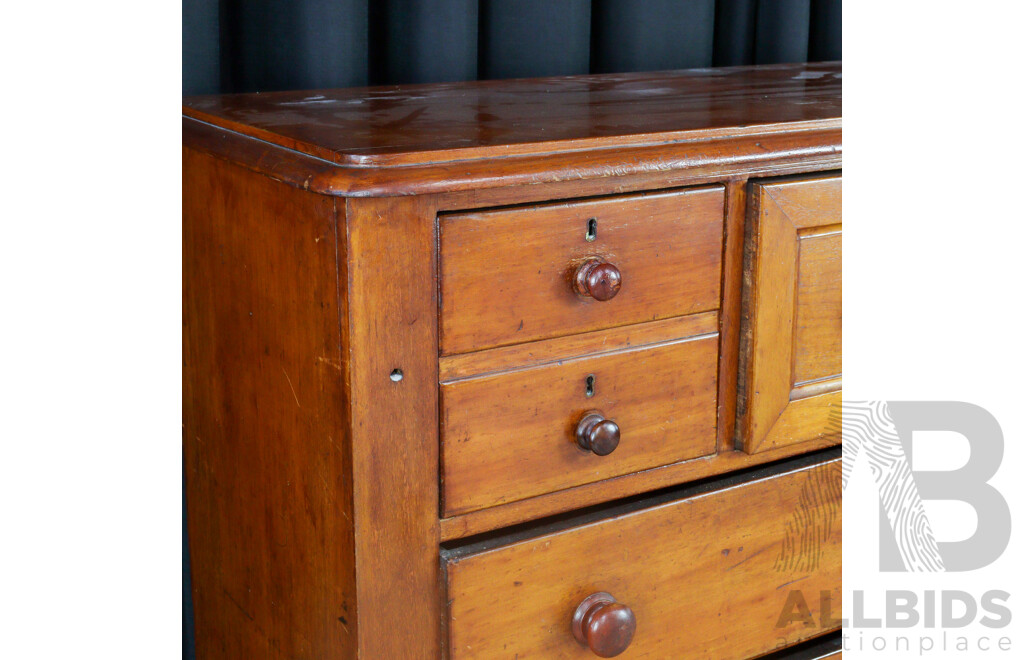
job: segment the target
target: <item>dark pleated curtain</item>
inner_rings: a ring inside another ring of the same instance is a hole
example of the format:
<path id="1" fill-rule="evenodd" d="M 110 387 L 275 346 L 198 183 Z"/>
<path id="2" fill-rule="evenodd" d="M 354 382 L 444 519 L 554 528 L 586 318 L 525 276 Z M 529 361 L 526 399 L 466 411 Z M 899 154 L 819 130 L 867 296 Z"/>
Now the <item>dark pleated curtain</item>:
<path id="1" fill-rule="evenodd" d="M 183 90 L 185 94 L 279 90 L 651 70 L 747 64 L 841 59 L 841 0 L 183 0 Z"/>
<path id="2" fill-rule="evenodd" d="M 601 73 L 841 59 L 841 0 L 183 0 L 183 90 L 185 94 L 258 91 Z M 192 659 L 187 539 L 184 554 L 183 598 L 185 658 Z"/>

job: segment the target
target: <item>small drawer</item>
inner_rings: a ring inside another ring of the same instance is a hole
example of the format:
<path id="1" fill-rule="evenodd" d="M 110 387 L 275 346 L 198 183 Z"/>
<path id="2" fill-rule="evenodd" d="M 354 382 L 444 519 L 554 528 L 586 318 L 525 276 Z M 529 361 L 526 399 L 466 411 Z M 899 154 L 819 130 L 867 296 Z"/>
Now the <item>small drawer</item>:
<path id="1" fill-rule="evenodd" d="M 450 552 L 446 557 L 449 658 L 585 658 L 610 657 L 625 647 L 622 658 L 753 658 L 840 627 L 842 569 L 841 464 L 835 449 L 831 460 L 813 463 L 804 459 L 775 476 L 673 500 L 645 503 L 646 508 L 629 512 L 628 507 L 600 521 L 567 521 L 572 527 L 525 540 L 492 541 Z"/>
<path id="2" fill-rule="evenodd" d="M 444 355 L 460 353 L 718 309 L 723 233 L 724 187 L 716 186 L 682 191 L 633 195 L 597 200 L 442 215 L 440 221 L 441 350 Z"/>
<path id="3" fill-rule="evenodd" d="M 676 336 L 669 340 L 574 358 L 565 338 L 532 345 L 518 360 L 537 359 L 537 366 L 441 383 L 442 490 L 444 515 L 450 516 L 710 454 L 716 449 L 717 357 L 718 351 L 717 314 L 696 316 L 631 327 L 634 338 L 622 337 L 623 331 L 595 334 L 594 342 L 639 341 L 654 328 L 660 331 L 704 329 L 705 334 Z M 495 349 L 497 363 L 508 349 Z"/>

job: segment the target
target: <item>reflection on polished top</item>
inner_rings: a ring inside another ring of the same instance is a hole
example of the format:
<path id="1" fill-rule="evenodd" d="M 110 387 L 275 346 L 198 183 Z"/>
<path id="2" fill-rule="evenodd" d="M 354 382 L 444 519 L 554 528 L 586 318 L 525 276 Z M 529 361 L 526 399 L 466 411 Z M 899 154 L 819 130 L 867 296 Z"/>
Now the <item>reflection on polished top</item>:
<path id="1" fill-rule="evenodd" d="M 188 117 L 350 167 L 385 167 L 608 148 L 618 146 L 644 146 L 672 142 L 770 134 L 776 131 L 841 128 L 841 63 L 837 62 L 514 80 L 330 90 L 314 92 L 285 92 L 195 97 L 185 99 L 183 112 Z"/>

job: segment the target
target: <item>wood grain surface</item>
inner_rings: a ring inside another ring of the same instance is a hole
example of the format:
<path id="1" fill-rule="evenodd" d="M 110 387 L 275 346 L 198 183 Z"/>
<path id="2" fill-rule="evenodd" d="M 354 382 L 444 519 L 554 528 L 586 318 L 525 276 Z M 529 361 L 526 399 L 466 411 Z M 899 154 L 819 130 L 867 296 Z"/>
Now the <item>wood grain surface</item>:
<path id="1" fill-rule="evenodd" d="M 390 167 L 606 148 L 802 128 L 841 117 L 841 63 L 834 62 L 513 80 L 195 97 L 184 100 L 183 112 L 188 116 L 338 164 L 366 167 Z"/>
<path id="2" fill-rule="evenodd" d="M 553 151 L 527 156 L 508 156 L 498 149 L 490 159 L 457 161 L 388 168 L 341 165 L 185 116 L 182 121 L 183 138 L 198 149 L 303 190 L 344 197 L 375 197 L 455 193 L 441 207 L 451 209 L 546 200 L 717 183 L 729 177 L 765 177 L 837 169 L 843 164 L 841 120 L 823 120 L 792 128 L 769 126 L 742 131 L 729 137 L 708 136 L 698 139 L 590 151 L 585 153 Z"/>
<path id="3" fill-rule="evenodd" d="M 452 515 L 714 453 L 716 438 L 717 360 L 717 333 L 651 346 L 448 383 L 441 386 L 444 515 Z M 596 410 L 619 426 L 622 439 L 613 453 L 601 457 L 582 450 L 576 444 L 576 426 L 588 410 Z M 588 396 L 587 378 L 593 378 L 592 394 Z"/>
<path id="4" fill-rule="evenodd" d="M 442 383 L 470 377 L 548 364 L 585 356 L 611 352 L 646 345 L 665 342 L 680 338 L 713 333 L 719 326 L 717 312 L 698 314 L 568 336 L 463 354 L 441 357 L 439 363 L 440 376 Z"/>
<path id="5" fill-rule="evenodd" d="M 438 589 L 438 421 L 436 293 L 433 277 L 436 270 L 436 235 L 430 219 L 437 213 L 429 198 L 404 198 L 348 200 L 347 209 L 346 289 L 350 403 L 353 461 L 353 511 L 360 634 L 358 648 L 360 658 L 436 658 L 440 647 L 441 604 Z M 398 370 L 401 380 L 391 378 Z"/>
<path id="6" fill-rule="evenodd" d="M 728 473 L 734 471 L 751 469 L 802 454 L 809 453 L 835 446 L 835 441 L 828 437 L 793 445 L 787 445 L 753 454 L 731 450 L 694 460 L 686 460 L 545 494 L 530 498 L 454 516 L 445 517 L 440 520 L 441 540 L 450 541 L 493 532 L 507 526 L 560 516 L 577 509 L 602 506 L 621 498 L 629 498 L 660 489 Z"/>
<path id="7" fill-rule="evenodd" d="M 185 148 L 183 155 L 183 358 L 183 432 L 197 655 L 204 660 L 248 658 L 330 659 L 355 657 L 358 624 L 356 613 L 356 561 L 352 517 L 351 438 L 345 416 L 348 397 L 341 378 L 349 357 L 341 350 L 337 267 L 339 244 L 334 200 L 292 188 Z"/>
<path id="8" fill-rule="evenodd" d="M 744 311 L 737 443 L 750 453 L 827 436 L 839 442 L 838 418 L 841 401 L 842 345 L 841 176 L 827 176 L 751 184 L 744 283 Z"/>
<path id="9" fill-rule="evenodd" d="M 440 216 L 441 347 L 447 355 L 713 310 L 719 306 L 724 191 L 722 187 L 698 189 Z M 614 264 L 622 274 L 621 291 L 611 300 L 599 301 L 576 294 L 571 279 L 579 264 L 591 256 Z M 591 220 L 597 224 L 593 241 L 587 238 Z"/>
<path id="10" fill-rule="evenodd" d="M 842 545 L 841 462 L 833 459 L 824 464 L 548 534 L 463 556 L 455 555 L 447 562 L 449 658 L 590 658 L 595 657 L 575 640 L 569 627 L 576 607 L 589 593 L 607 592 L 634 611 L 637 633 L 621 658 L 751 658 L 838 628 L 841 615 Z M 782 617 L 791 598 L 801 598 L 814 621 Z"/>
<path id="11" fill-rule="evenodd" d="M 742 308 L 743 256 L 747 193 L 747 183 L 745 179 L 733 179 L 726 184 L 726 208 L 724 246 L 723 250 L 722 299 L 719 319 L 720 333 L 719 370 L 719 414 L 718 447 L 720 452 L 728 452 L 734 449 L 737 397 L 737 384 L 739 373 L 740 332 Z"/>

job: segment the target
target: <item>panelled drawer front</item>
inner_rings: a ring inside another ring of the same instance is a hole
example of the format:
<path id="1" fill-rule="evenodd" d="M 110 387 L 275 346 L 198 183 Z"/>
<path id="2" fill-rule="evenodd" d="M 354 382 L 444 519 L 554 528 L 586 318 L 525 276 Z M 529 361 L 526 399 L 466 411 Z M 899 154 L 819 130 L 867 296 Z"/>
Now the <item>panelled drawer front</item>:
<path id="1" fill-rule="evenodd" d="M 717 360 L 718 334 L 678 339 L 648 347 L 558 362 L 532 368 L 445 383 L 441 387 L 442 423 L 443 496 L 445 515 L 453 515 L 713 453 L 716 446 Z M 576 433 L 580 422 L 591 410 L 618 426 L 619 443 L 610 454 L 600 456 L 579 446 Z"/>
<path id="2" fill-rule="evenodd" d="M 630 609 L 636 631 L 621 658 L 750 658 L 839 627 L 841 616 L 841 464 L 838 459 L 774 477 L 687 499 L 447 561 L 450 658 L 594 658 L 598 656 L 574 639 L 571 622 L 578 605 L 592 594 L 605 592 Z M 792 590 L 799 590 L 817 625 L 806 627 L 804 617 L 777 627 Z"/>
<path id="3" fill-rule="evenodd" d="M 751 184 L 751 199 L 745 302 L 738 444 L 750 454 L 829 436 L 840 442 L 839 423 L 842 377 L 842 177 L 828 176 Z"/>
<path id="4" fill-rule="evenodd" d="M 444 215 L 440 219 L 441 350 L 447 355 L 718 309 L 719 302 L 724 200 L 723 186 L 682 191 L 624 196 L 599 200 Z M 612 264 L 621 274 L 621 287 L 613 298 L 603 301 L 578 293 L 573 284 L 577 268 L 591 257 Z"/>

